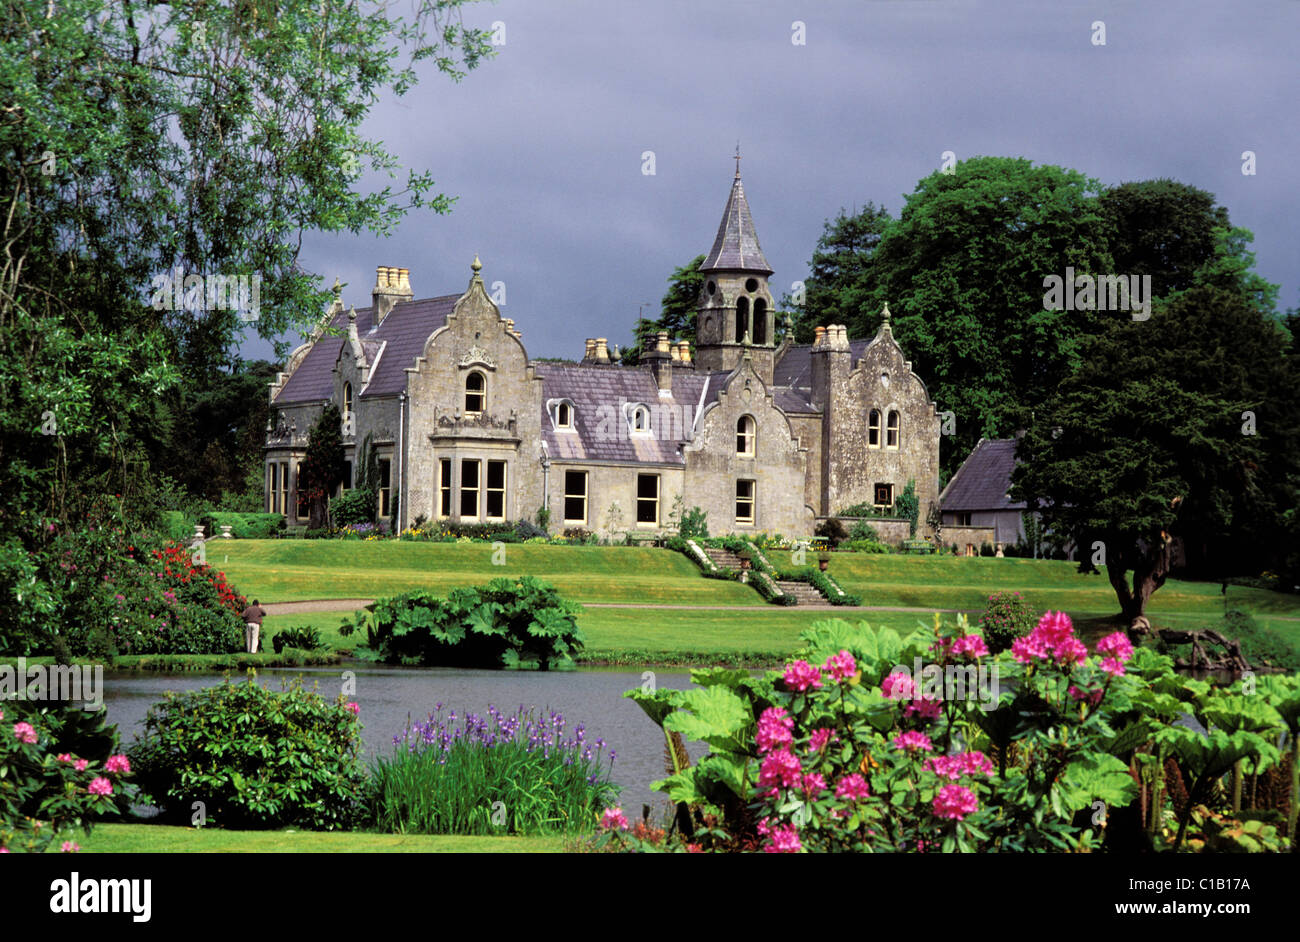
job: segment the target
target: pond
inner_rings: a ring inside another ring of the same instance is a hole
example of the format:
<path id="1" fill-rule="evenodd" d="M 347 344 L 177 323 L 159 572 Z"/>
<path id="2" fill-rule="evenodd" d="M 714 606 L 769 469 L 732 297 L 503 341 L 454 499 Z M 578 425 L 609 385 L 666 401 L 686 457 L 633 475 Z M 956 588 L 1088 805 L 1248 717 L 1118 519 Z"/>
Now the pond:
<path id="1" fill-rule="evenodd" d="M 589 741 L 602 737 L 617 753 L 612 779 L 622 787 L 620 802 L 631 820 L 648 803 L 656 819 L 667 798 L 650 790 L 649 784 L 664 777 L 664 735 L 636 704 L 621 694 L 643 684 L 643 669 L 586 669 L 573 672 L 524 672 L 438 668 L 409 668 L 350 663 L 338 667 L 259 670 L 258 681 L 274 691 L 301 675 L 305 686 L 332 700 L 342 689 L 344 670 L 355 673 L 355 694 L 348 698 L 359 703 L 365 759 L 393 754 L 393 737 L 406 729 L 408 717 L 423 721 L 440 701 L 445 712 L 455 709 L 458 720 L 467 711 L 484 714 L 489 704 L 511 714 L 520 706 L 535 707 L 542 716 L 551 708 L 562 714 L 570 727 L 583 722 Z M 105 701 L 109 720 L 118 725 L 124 745 L 142 730 L 147 710 L 169 690 L 180 692 L 220 684 L 222 675 L 185 673 L 175 674 L 109 671 L 105 675 Z M 688 674 L 657 671 L 654 678 L 657 686 L 683 689 L 692 685 Z M 688 744 L 693 759 L 708 750 L 706 746 Z"/>

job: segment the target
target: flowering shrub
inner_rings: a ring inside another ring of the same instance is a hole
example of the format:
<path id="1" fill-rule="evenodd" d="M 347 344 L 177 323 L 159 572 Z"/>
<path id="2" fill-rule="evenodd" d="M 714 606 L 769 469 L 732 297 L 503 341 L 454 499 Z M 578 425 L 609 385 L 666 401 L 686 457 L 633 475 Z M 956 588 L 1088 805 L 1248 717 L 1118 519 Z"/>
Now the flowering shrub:
<path id="1" fill-rule="evenodd" d="M 652 786 L 678 802 L 679 840 L 723 850 L 903 852 L 1091 850 L 1108 846 L 1107 815 L 1129 807 L 1171 756 L 1193 784 L 1180 804 L 1149 794 L 1150 823 L 1133 814 L 1123 838 L 1146 837 L 1149 848 L 1183 847 L 1192 807 L 1213 799 L 1215 783 L 1239 761 L 1260 772 L 1278 759 L 1270 739 L 1300 712 L 1300 688 L 1274 682 L 1257 701 L 1212 691 L 1207 683 L 1178 678 L 1169 659 L 1133 646 L 1122 632 L 1107 636 L 1089 653 L 1065 613 L 1049 612 L 1007 653 L 995 657 L 983 636 L 968 630 L 964 617 L 901 637 L 895 631 L 837 621 L 819 622 L 800 636 L 805 646 L 783 670 L 757 679 L 742 671 L 694 670 L 695 689 L 627 692 L 667 732 L 708 743 L 709 755 Z M 1206 735 L 1173 721 L 1189 712 L 1211 731 Z"/>
<path id="2" fill-rule="evenodd" d="M 458 726 L 454 709 L 444 716 L 440 702 L 426 722 L 417 722 L 395 739 L 395 756 L 380 759 L 374 770 L 374 816 L 376 825 L 385 830 L 434 834 L 526 834 L 589 829 L 599 813 L 618 793 L 609 778 L 617 754 L 599 739 L 589 741 L 581 722 L 568 734 L 564 716 L 551 710 L 545 719 L 521 708 L 514 714 L 504 714 L 490 705 L 486 717 L 467 712 Z M 626 819 L 606 811 L 601 826 L 626 826 Z"/>
<path id="3" fill-rule="evenodd" d="M 997 654 L 1008 649 L 1016 639 L 1028 634 L 1035 624 L 1036 617 L 1019 592 L 1001 591 L 989 596 L 985 611 L 979 619 L 978 628 L 992 654 Z"/>
<path id="4" fill-rule="evenodd" d="M 80 849 L 73 839 L 79 832 L 89 833 L 94 819 L 124 810 L 137 791 L 128 781 L 132 770 L 127 756 L 117 753 L 117 730 L 104 723 L 104 713 L 14 700 L 0 702 L 0 854 L 18 851 L 43 852 L 57 841 L 66 853 Z"/>
<path id="5" fill-rule="evenodd" d="M 241 828 L 303 827 L 324 830 L 350 827 L 363 817 L 365 775 L 360 760 L 360 730 L 357 714 L 340 696 L 332 703 L 296 683 L 280 693 L 268 690 L 251 680 L 241 684 L 229 683 L 179 694 L 169 692 L 147 712 L 142 738 L 128 751 L 141 787 L 167 819 L 189 822 L 193 801 L 204 802 L 208 824 Z"/>

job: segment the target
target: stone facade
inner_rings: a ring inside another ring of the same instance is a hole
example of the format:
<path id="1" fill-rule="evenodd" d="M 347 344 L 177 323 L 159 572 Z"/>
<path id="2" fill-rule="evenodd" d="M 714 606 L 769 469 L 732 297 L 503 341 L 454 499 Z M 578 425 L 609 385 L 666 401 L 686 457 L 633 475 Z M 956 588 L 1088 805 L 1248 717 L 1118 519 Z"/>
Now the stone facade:
<path id="1" fill-rule="evenodd" d="M 503 317 L 485 289 L 477 258 L 466 292 L 415 301 L 406 269 L 380 267 L 370 308 L 346 311 L 338 296 L 319 330 L 296 352 L 271 388 L 273 414 L 266 445 L 267 509 L 285 514 L 291 527 L 307 524 L 296 495 L 297 467 L 305 451 L 308 431 L 328 401 L 344 414 L 344 444 L 351 467 L 368 435 L 381 461 L 381 509 L 393 527 L 405 528 L 421 517 L 466 522 L 533 519 L 547 506 L 554 531 L 578 526 L 604 535 L 668 530 L 679 510 L 701 507 L 713 534 L 759 532 L 810 537 L 818 520 L 859 502 L 891 508 L 909 481 L 915 481 L 922 525 L 937 496 L 939 419 L 933 402 L 893 337 L 888 318 L 874 339 L 849 341 L 842 325 L 819 328 L 815 345 L 779 344 L 766 264 L 737 172 L 713 249 L 706 257 L 695 341 L 662 335 L 636 366 L 614 363 L 605 338 L 588 338 L 580 361 L 559 362 L 530 360 L 515 321 Z"/>

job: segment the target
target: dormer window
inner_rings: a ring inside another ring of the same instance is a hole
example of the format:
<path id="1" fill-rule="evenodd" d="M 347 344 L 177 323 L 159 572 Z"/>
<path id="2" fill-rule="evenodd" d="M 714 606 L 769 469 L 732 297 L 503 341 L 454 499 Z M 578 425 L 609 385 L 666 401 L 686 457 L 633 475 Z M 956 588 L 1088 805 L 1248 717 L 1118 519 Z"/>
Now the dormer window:
<path id="1" fill-rule="evenodd" d="M 550 402 L 550 412 L 554 426 L 557 430 L 568 431 L 574 431 L 574 423 L 575 411 L 573 403 L 568 399 Z"/>
<path id="2" fill-rule="evenodd" d="M 465 389 L 465 414 L 470 415 L 477 415 L 485 412 L 486 398 L 486 379 L 483 373 L 476 370 L 469 373 L 466 378 Z"/>
<path id="3" fill-rule="evenodd" d="M 641 436 L 648 436 L 652 433 L 650 410 L 645 404 L 630 404 L 627 408 L 628 425 L 630 434 Z"/>

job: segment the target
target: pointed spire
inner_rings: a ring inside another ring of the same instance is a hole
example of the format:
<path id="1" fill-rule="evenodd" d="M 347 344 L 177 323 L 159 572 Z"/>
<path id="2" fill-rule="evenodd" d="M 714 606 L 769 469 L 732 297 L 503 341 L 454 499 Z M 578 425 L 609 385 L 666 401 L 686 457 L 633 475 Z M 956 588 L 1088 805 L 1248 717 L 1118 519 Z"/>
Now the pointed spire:
<path id="1" fill-rule="evenodd" d="M 713 246 L 701 267 L 702 271 L 722 270 L 727 271 L 749 271 L 769 275 L 773 272 L 762 252 L 744 191 L 739 171 L 739 147 L 737 147 L 736 162 L 736 171 L 731 190 Z"/>

